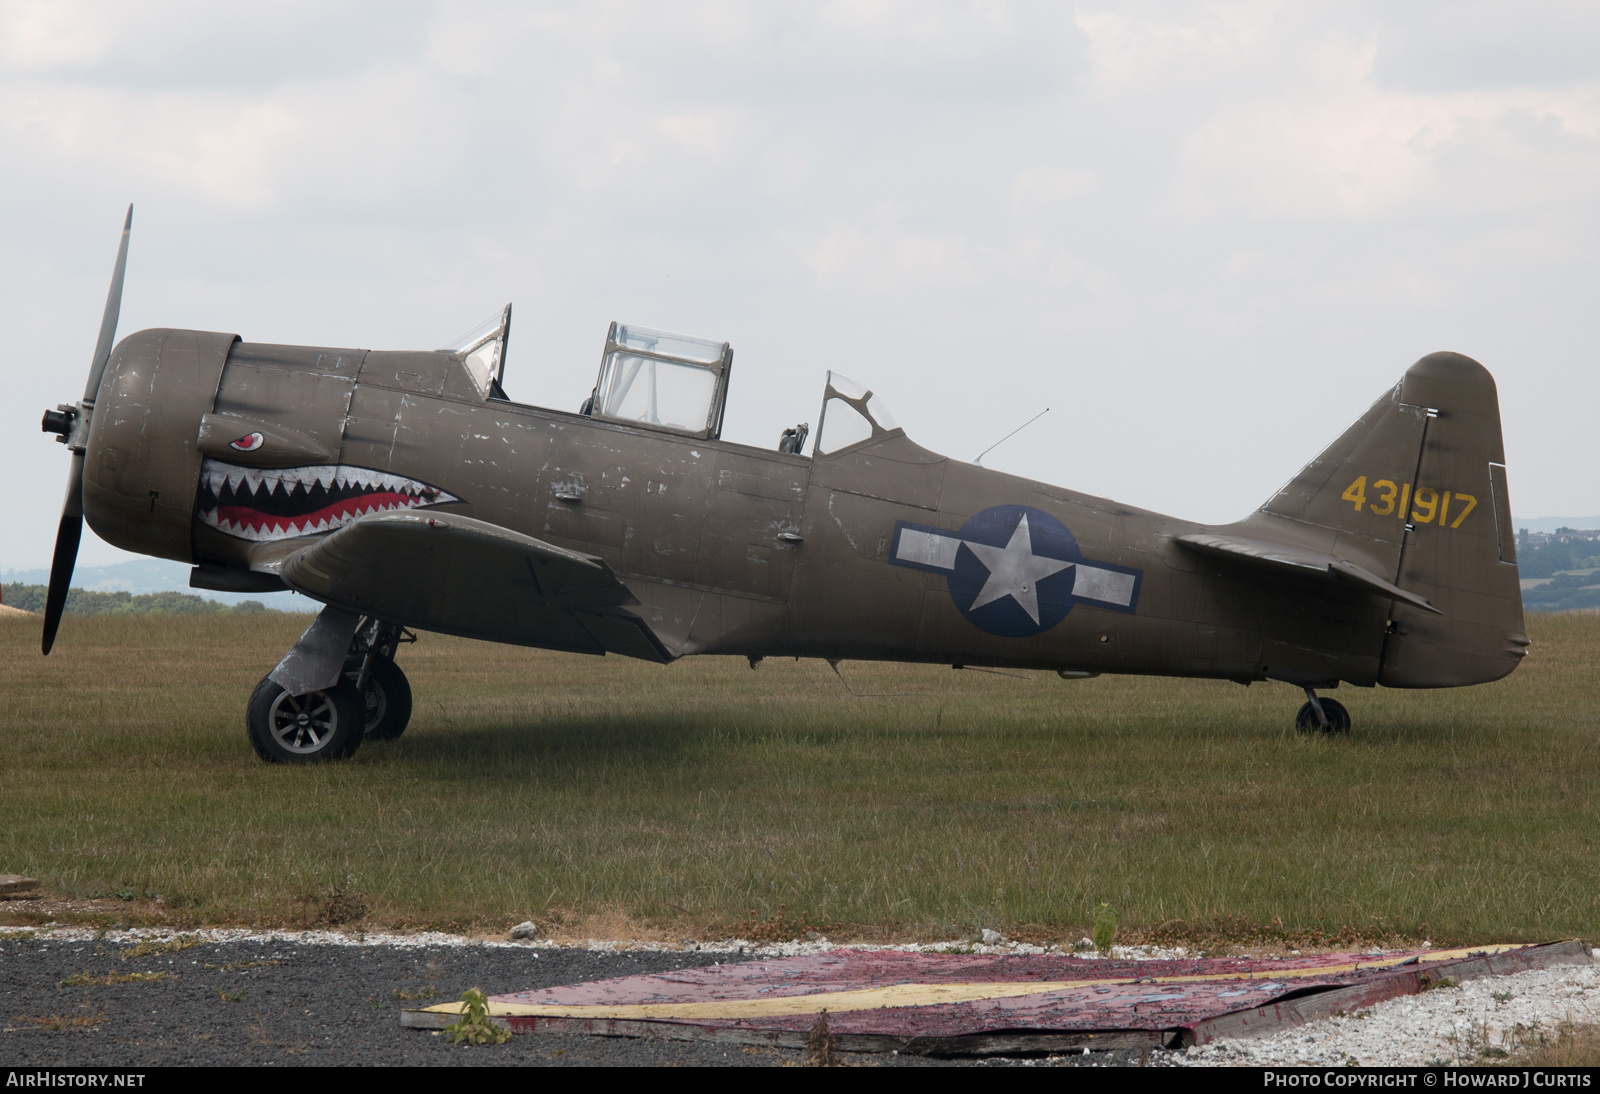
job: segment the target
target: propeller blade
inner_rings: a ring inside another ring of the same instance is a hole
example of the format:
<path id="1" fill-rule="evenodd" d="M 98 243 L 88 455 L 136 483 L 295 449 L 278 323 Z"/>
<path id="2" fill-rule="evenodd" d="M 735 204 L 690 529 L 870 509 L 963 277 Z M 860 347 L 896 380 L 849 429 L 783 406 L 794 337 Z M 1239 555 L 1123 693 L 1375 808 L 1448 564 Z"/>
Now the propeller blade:
<path id="1" fill-rule="evenodd" d="M 42 646 L 43 655 L 48 655 L 52 648 L 63 612 L 82 534 L 82 490 L 85 459 L 82 452 L 74 452 L 68 486 L 54 551 L 46 602 Z"/>
<path id="2" fill-rule="evenodd" d="M 112 346 L 119 317 L 133 208 L 130 203 L 126 217 L 99 335 L 89 373 L 83 400 L 91 405 L 96 397 Z"/>

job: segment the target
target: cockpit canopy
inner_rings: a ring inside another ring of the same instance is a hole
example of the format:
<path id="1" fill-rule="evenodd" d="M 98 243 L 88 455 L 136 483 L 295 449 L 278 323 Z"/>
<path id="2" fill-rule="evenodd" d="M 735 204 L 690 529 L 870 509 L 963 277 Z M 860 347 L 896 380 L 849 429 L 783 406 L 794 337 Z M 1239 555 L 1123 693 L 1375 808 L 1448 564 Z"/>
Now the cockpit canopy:
<path id="1" fill-rule="evenodd" d="M 714 440 L 721 437 L 733 353 L 730 344 L 612 321 L 609 327 L 595 389 L 581 411 L 584 415 Z M 900 429 L 880 398 L 851 379 L 829 371 L 813 456 L 832 455 Z M 442 349 L 458 357 L 485 398 L 507 399 L 502 386 L 512 307 L 508 305 Z M 779 451 L 800 455 L 810 427 L 804 423 L 784 432 Z"/>
<path id="2" fill-rule="evenodd" d="M 445 352 L 462 356 L 464 365 L 482 394 L 486 397 L 505 399 L 502 386 L 505 363 L 505 352 L 509 336 L 512 306 L 509 302 L 499 313 L 485 320 L 440 349 Z"/>
<path id="3" fill-rule="evenodd" d="M 818 456 L 832 454 L 900 428 L 880 397 L 849 378 L 830 371 L 827 375 L 827 383 L 814 453 Z"/>
<path id="4" fill-rule="evenodd" d="M 597 417 L 652 426 L 716 440 L 721 432 L 732 353 L 729 343 L 712 341 L 613 322 L 609 330 L 590 412 Z"/>

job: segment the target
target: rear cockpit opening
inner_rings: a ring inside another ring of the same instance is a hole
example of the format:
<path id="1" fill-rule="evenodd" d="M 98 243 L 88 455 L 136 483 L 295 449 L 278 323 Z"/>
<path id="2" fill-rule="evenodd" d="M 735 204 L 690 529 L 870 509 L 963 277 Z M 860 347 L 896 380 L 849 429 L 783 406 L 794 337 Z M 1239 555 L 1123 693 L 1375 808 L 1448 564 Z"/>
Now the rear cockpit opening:
<path id="1" fill-rule="evenodd" d="M 829 455 L 884 436 L 901 428 L 880 397 L 852 380 L 830 370 L 828 375 L 814 455 Z"/>

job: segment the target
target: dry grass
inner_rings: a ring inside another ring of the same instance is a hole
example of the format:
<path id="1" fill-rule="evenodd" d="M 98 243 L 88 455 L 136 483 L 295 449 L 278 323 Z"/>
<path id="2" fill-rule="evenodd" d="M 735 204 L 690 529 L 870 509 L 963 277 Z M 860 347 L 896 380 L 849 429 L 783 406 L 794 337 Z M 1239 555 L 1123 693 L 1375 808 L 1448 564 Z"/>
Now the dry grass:
<path id="1" fill-rule="evenodd" d="M 1103 901 L 1116 910 L 1120 938 L 1525 940 L 1593 935 L 1600 917 L 1600 863 L 1591 846 L 1600 816 L 1592 667 L 1600 654 L 1600 616 L 1532 616 L 1533 655 L 1509 680 L 1445 692 L 1340 691 L 1356 729 L 1343 741 L 1300 736 L 1290 726 L 1301 696 L 1289 687 L 1117 677 L 1067 683 L 1044 673 L 1023 679 L 927 666 L 844 664 L 854 697 L 823 663 L 694 658 L 670 667 L 519 649 L 426 635 L 401 655 L 418 700 L 412 727 L 399 743 L 368 745 L 349 763 L 306 769 L 263 766 L 242 731 L 243 700 L 307 621 L 271 613 L 253 617 L 68 617 L 52 657 L 38 656 L 36 621 L 0 618 L 0 870 L 36 875 L 50 890 L 80 898 L 117 895 L 170 922 L 327 923 L 330 892 L 368 909 L 363 924 L 497 930 L 531 917 L 548 933 L 710 937 L 786 908 L 871 938 L 964 936 L 985 925 L 1019 938 L 1080 939 Z M 0 920 L 29 923 L 26 908 L 0 906 Z"/>
<path id="2" fill-rule="evenodd" d="M 1526 1043 L 1507 1061 L 1507 1066 L 1563 1068 L 1572 1067 L 1592 1068 L 1600 1067 L 1600 1027 L 1592 1024 L 1578 1024 L 1564 1023 L 1552 1037 L 1538 1039 L 1535 1043 Z"/>
<path id="3" fill-rule="evenodd" d="M 161 981 L 177 975 L 166 971 L 121 973 L 112 970 L 101 977 L 88 972 L 71 975 L 61 982 L 61 986 L 71 987 L 76 986 L 117 985 L 129 983 Z"/>

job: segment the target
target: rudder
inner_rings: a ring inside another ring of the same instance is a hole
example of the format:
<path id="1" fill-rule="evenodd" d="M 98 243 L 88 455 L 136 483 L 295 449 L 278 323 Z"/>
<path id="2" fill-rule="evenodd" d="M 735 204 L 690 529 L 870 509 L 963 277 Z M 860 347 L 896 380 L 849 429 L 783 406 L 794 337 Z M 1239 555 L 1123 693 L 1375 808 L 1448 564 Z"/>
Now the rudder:
<path id="1" fill-rule="evenodd" d="M 1412 483 L 1396 584 L 1430 599 L 1445 614 L 1435 617 L 1404 604 L 1395 603 L 1378 680 L 1389 687 L 1448 687 L 1488 682 L 1509 674 L 1526 654 L 1529 643 L 1525 631 L 1496 385 L 1490 373 L 1475 359 L 1444 351 L 1422 358 L 1407 371 L 1399 393 L 1405 402 L 1431 408 L 1416 475 Z"/>

